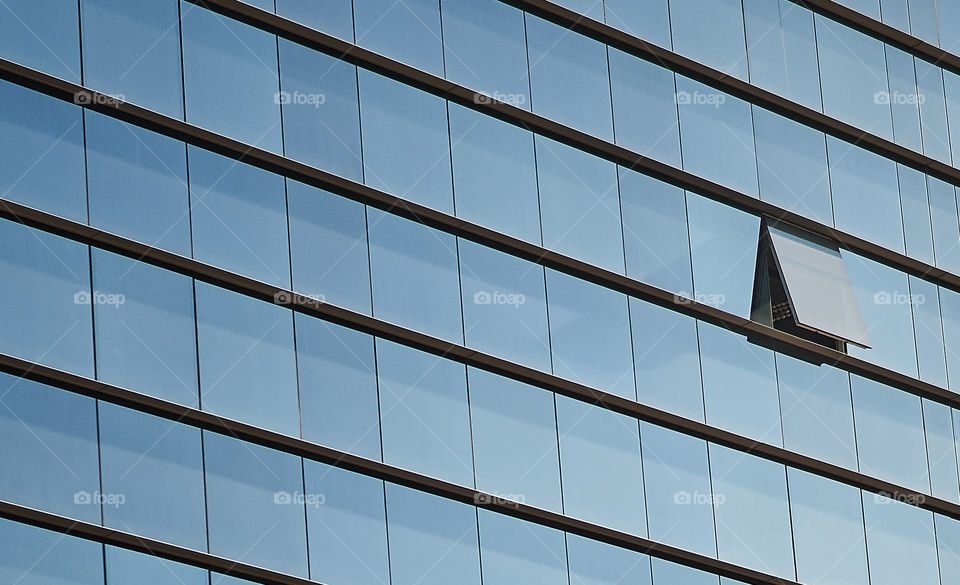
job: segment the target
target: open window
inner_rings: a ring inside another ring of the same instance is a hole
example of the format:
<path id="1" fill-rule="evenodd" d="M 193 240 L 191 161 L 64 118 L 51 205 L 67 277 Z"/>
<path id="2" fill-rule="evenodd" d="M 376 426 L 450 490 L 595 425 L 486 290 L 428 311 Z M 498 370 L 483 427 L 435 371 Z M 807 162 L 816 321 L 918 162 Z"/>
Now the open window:
<path id="1" fill-rule="evenodd" d="M 847 342 L 865 348 L 871 348 L 871 342 L 852 286 L 838 246 L 830 240 L 796 227 L 783 224 L 769 225 L 763 220 L 761 227 L 750 319 L 845 353 Z"/>

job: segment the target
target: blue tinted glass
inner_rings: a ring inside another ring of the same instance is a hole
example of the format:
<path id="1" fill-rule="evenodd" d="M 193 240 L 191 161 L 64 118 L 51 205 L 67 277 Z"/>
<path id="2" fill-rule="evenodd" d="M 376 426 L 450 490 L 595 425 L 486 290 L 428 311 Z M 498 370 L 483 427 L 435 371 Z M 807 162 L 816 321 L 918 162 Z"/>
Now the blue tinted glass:
<path id="1" fill-rule="evenodd" d="M 371 208 L 368 212 L 370 255 L 374 309 L 374 316 L 451 341 L 461 342 L 463 336 L 457 258 L 457 242 L 455 237 L 414 222 Z"/>
<path id="2" fill-rule="evenodd" d="M 868 583 L 867 563 L 860 490 L 816 475 L 788 468 L 791 510 L 796 556 L 798 581 L 805 583 Z"/>
<path id="3" fill-rule="evenodd" d="M 835 223 L 837 228 L 879 244 L 895 251 L 904 252 L 904 245 L 896 162 L 841 140 L 828 136 L 827 141 L 834 209 Z"/>
<path id="4" fill-rule="evenodd" d="M 885 45 L 890 88 L 889 93 L 880 92 L 877 97 L 884 98 L 890 103 L 893 117 L 893 134 L 897 143 L 919 152 L 924 151 L 921 140 L 920 111 L 918 100 L 917 79 L 914 67 L 914 58 L 911 54 Z"/>
<path id="5" fill-rule="evenodd" d="M 920 585 L 935 585 L 939 583 L 937 554 L 932 512 L 879 496 L 864 493 L 863 497 L 864 513 L 871 580 L 871 585 L 898 585 L 904 583 Z"/>
<path id="6" fill-rule="evenodd" d="M 695 300 L 743 317 L 749 318 L 759 232 L 759 218 L 734 208 L 688 192 L 687 200 L 693 268 Z"/>
<path id="7" fill-rule="evenodd" d="M 753 108 L 756 137 L 759 177 L 760 199 L 828 225 L 834 224 L 824 134 L 799 123 L 761 108 Z"/>
<path id="8" fill-rule="evenodd" d="M 654 585 L 719 585 L 719 579 L 716 575 L 704 572 L 679 564 L 673 563 L 656 558 L 652 558 L 652 567 L 653 581 Z"/>
<path id="9" fill-rule="evenodd" d="M 204 432 L 204 456 L 210 553 L 302 577 L 307 576 L 307 549 L 304 505 L 308 498 L 303 493 L 303 478 L 300 458 L 219 434 Z"/>
<path id="10" fill-rule="evenodd" d="M 178 0 L 83 0 L 82 7 L 83 66 L 84 84 L 99 91 L 118 96 L 122 95 L 123 99 L 179 119 L 183 119 L 183 107 Z"/>
<path id="11" fill-rule="evenodd" d="M 910 31 L 912 35 L 917 37 L 933 45 L 938 45 L 937 19 L 937 9 L 935 0 L 909 0 Z M 950 4 L 949 0 L 945 1 L 939 3 Z"/>
<path id="12" fill-rule="evenodd" d="M 605 19 L 607 24 L 660 46 L 670 48 L 671 41 L 667 0 L 649 0 L 641 2 L 634 0 L 604 0 Z"/>
<path id="13" fill-rule="evenodd" d="M 545 371 L 550 371 L 550 351 L 543 267 L 469 241 L 460 240 L 460 262 L 466 346 Z"/>
<path id="14" fill-rule="evenodd" d="M 714 520 L 708 462 L 707 446 L 705 441 L 658 426 L 642 423 L 641 428 L 644 469 L 644 486 L 651 539 L 708 556 L 716 556 Z"/>
<path id="15" fill-rule="evenodd" d="M 102 229 L 189 257 L 191 248 L 189 200 L 186 171 L 186 149 L 183 143 L 91 111 L 86 118 L 86 136 L 90 224 Z"/>
<path id="16" fill-rule="evenodd" d="M 677 79 L 677 93 L 684 169 L 720 184 L 753 196 L 758 194 L 757 164 L 750 104 L 680 75 Z"/>
<path id="17" fill-rule="evenodd" d="M 359 182 L 363 177 L 360 142 L 359 110 L 356 66 L 281 38 L 279 49 L 281 72 L 281 104 L 283 124 L 284 154 L 288 157 Z"/>
<path id="18" fill-rule="evenodd" d="M 167 560 L 159 557 L 107 545 L 105 549 L 106 581 L 108 585 L 131 583 L 138 583 L 142 585 L 209 585 L 208 572 L 204 569 Z"/>
<path id="19" fill-rule="evenodd" d="M 530 109 L 529 90 L 526 61 L 526 45 L 523 13 L 518 9 L 494 0 L 457 0 L 443 4 L 442 16 L 444 35 L 444 50 L 447 79 L 497 99 L 525 109 Z"/>
<path id="20" fill-rule="evenodd" d="M 943 325 L 943 330 L 946 353 L 949 388 L 954 390 L 960 387 L 960 294 L 945 288 L 939 288 Z"/>
<path id="21" fill-rule="evenodd" d="M 470 427 L 464 366 L 414 349 L 378 339 L 376 343 L 383 450 L 385 462 L 465 485 L 473 485 Z"/>
<path id="22" fill-rule="evenodd" d="M 938 288 L 935 284 L 910 276 L 909 279 L 914 321 L 920 379 L 945 388 L 947 384 L 947 376 L 944 352 L 943 329 L 940 311 Z"/>
<path id="23" fill-rule="evenodd" d="M 84 165 L 82 113 L 80 108 L 67 103 L 4 81 L 0 81 L 0 135 L 5 137 L 0 143 L 0 196 L 83 223 L 87 220 Z"/>
<path id="24" fill-rule="evenodd" d="M 960 579 L 960 521 L 935 513 L 935 523 L 940 571 L 941 583 L 953 583 Z"/>
<path id="25" fill-rule="evenodd" d="M 634 400 L 636 396 L 631 348 L 627 297 L 621 293 L 551 270 L 547 270 L 547 296 L 549 300 L 550 334 L 554 373 L 582 384 Z"/>
<path id="26" fill-rule="evenodd" d="M 920 171 L 898 164 L 899 185 L 906 251 L 907 255 L 920 260 L 929 264 L 934 264 L 934 251 L 931 220 L 931 210 L 928 201 L 926 183 L 927 179 L 925 174 Z"/>
<path id="27" fill-rule="evenodd" d="M 541 240 L 540 217 L 533 135 L 528 131 L 455 104 L 450 104 L 450 126 L 452 149 L 454 188 L 457 216 L 526 241 L 539 244 Z M 488 0 L 497 4 L 499 0 Z"/>
<path id="28" fill-rule="evenodd" d="M 624 271 L 624 259 L 616 168 L 614 164 L 563 144 L 538 136 L 536 140 L 538 178 L 541 197 L 541 215 L 544 246 L 553 250 L 620 273 Z"/>
<path id="29" fill-rule="evenodd" d="M 773 352 L 750 343 L 741 335 L 713 325 L 701 322 L 698 327 L 699 333 L 703 379 L 703 388 L 707 423 L 754 439 L 777 445 L 782 444 L 778 393 Z"/>
<path id="30" fill-rule="evenodd" d="M 908 33 L 909 30 L 908 0 L 880 0 L 880 4 L 883 23 L 888 24 Z M 849 4 L 851 0 L 844 0 L 839 4 Z"/>
<path id="31" fill-rule="evenodd" d="M 399 2 L 392 0 L 354 0 L 354 11 L 356 40 L 359 45 L 436 75 L 443 75 L 443 60 L 439 0 L 406 0 Z"/>
<path id="32" fill-rule="evenodd" d="M 194 257 L 199 260 L 279 286 L 288 287 L 290 282 L 286 208 L 283 178 L 258 168 L 246 165 L 205 150 L 190 147 L 188 151 L 190 179 Z"/>
<path id="33" fill-rule="evenodd" d="M 0 225 L 0 308 L 0 351 L 25 359 L 38 362 L 89 377 L 94 378 L 91 302 L 101 302 L 103 297 L 91 295 L 88 247 L 11 221 L 3 220 Z"/>
<path id="34" fill-rule="evenodd" d="M 102 545 L 96 542 L 64 535 L 2 518 L 0 522 L 0 582 L 22 585 L 103 585 L 103 568 Z"/>
<path id="35" fill-rule="evenodd" d="M 821 98 L 813 13 L 784 0 L 774 2 L 767 0 L 744 0 L 743 5 L 750 79 L 753 84 L 781 95 L 815 110 L 821 110 Z"/>
<path id="36" fill-rule="evenodd" d="M 881 0 L 842 0 L 838 3 L 849 7 L 857 11 L 872 17 L 876 20 L 880 20 L 880 13 L 879 9 Z"/>
<path id="37" fill-rule="evenodd" d="M 371 313 L 369 261 L 366 228 L 366 214 L 364 205 L 326 191 L 293 181 L 287 181 L 287 190 L 293 287 L 298 293 L 359 312 L 367 314 Z"/>
<path id="38" fill-rule="evenodd" d="M 276 12 L 280 15 L 337 37 L 350 41 L 354 41 L 354 34 L 352 4 L 352 0 L 276 0 Z"/>
<path id="39" fill-rule="evenodd" d="M 101 472 L 104 498 L 103 507 L 104 525 L 203 551 L 207 543 L 201 434 L 198 429 L 107 403 L 101 403 L 99 410 Z"/>
<path id="40" fill-rule="evenodd" d="M 681 168 L 679 133 L 679 125 L 677 117 L 676 85 L 674 73 L 670 70 L 615 49 L 610 51 L 610 69 L 616 143 L 641 154 Z"/>
<path id="41" fill-rule="evenodd" d="M 927 176 L 927 188 L 933 229 L 934 247 L 936 259 L 936 266 L 955 273 L 960 273 L 960 227 L 958 227 L 958 216 L 955 189 L 953 185 L 932 177 Z"/>
<path id="42" fill-rule="evenodd" d="M 940 46 L 946 50 L 957 53 L 960 46 L 960 4 L 954 0 L 943 0 L 937 3 L 938 21 L 940 32 Z"/>
<path id="43" fill-rule="evenodd" d="M 309 533 L 310 573 L 312 580 L 334 584 L 383 585 L 389 582 L 388 572 L 387 541 L 383 481 L 311 461 L 304 461 L 305 497 Z"/>
<path id="44" fill-rule="evenodd" d="M 696 0 L 673 0 L 669 2 L 674 49 L 681 54 L 740 79 L 747 80 L 747 59 L 744 32 L 744 26 L 741 2 L 737 0 L 715 0 L 708 2 Z"/>
<path id="45" fill-rule="evenodd" d="M 555 4 L 562 6 L 594 20 L 603 21 L 604 15 L 604 4 L 603 0 L 557 0 Z"/>
<path id="46" fill-rule="evenodd" d="M 960 483 L 958 483 L 958 471 L 956 451 L 951 409 L 945 405 L 922 399 L 923 420 L 932 491 L 933 496 L 954 502 L 960 501 Z"/>
<path id="47" fill-rule="evenodd" d="M 392 585 L 447 585 L 454 583 L 465 585 L 481 585 L 476 508 L 429 494 L 394 485 L 388 484 L 386 490 L 389 531 L 391 578 Z"/>
<path id="48" fill-rule="evenodd" d="M 854 424 L 848 375 L 845 371 L 825 365 L 818 366 L 781 354 L 776 354 L 776 363 L 785 448 L 831 463 L 852 469 L 857 469 L 857 455 L 855 443 Z"/>
<path id="49" fill-rule="evenodd" d="M 302 436 L 306 440 L 377 460 L 381 458 L 378 403 L 373 340 L 369 335 L 301 314 L 295 314 L 295 321 Z"/>
<path id="50" fill-rule="evenodd" d="M 633 534 L 645 536 L 647 532 L 644 501 L 641 496 L 643 485 L 643 470 L 641 462 L 639 428 L 635 419 L 563 396 L 557 396 L 557 429 L 559 434 L 564 506 L 564 514 Z"/>
<path id="51" fill-rule="evenodd" d="M 789 579 L 794 577 L 795 571 L 785 470 L 784 466 L 720 446 L 710 445 L 709 449 L 717 518 L 717 535 L 719 558 Z"/>
<path id="52" fill-rule="evenodd" d="M 297 437 L 300 433 L 298 410 L 297 376 L 294 352 L 292 312 L 287 309 L 198 282 L 196 286 L 197 314 L 197 340 L 199 351 L 201 403 L 204 410 Z"/>
<path id="53" fill-rule="evenodd" d="M 583 537 L 567 533 L 567 556 L 569 564 L 570 582 L 577 585 L 619 585 L 628 583 L 632 585 L 651 585 L 650 557 L 646 555 Z"/>
<path id="54" fill-rule="evenodd" d="M 638 401 L 688 418 L 702 421 L 704 417 L 696 320 L 672 310 L 636 299 L 630 298 L 630 313 Z"/>
<path id="55" fill-rule="evenodd" d="M 599 42 L 579 34 L 572 34 L 568 29 L 528 14 L 526 19 L 528 50 L 534 112 L 584 132 L 611 141 L 613 137 L 610 90 L 606 46 Z"/>
<path id="56" fill-rule="evenodd" d="M 920 59 L 916 59 L 916 67 L 917 81 L 919 93 L 924 99 L 919 103 L 921 122 L 923 129 L 923 150 L 924 154 L 942 162 L 950 163 L 950 143 L 948 132 L 943 76 L 941 68 Z"/>
<path id="57" fill-rule="evenodd" d="M 628 276 L 644 282 L 673 292 L 690 291 L 692 287 L 685 196 L 681 189 L 650 177 L 619 167 L 624 246 L 626 253 L 626 268 Z"/>
<path id="58" fill-rule="evenodd" d="M 553 393 L 470 367 L 468 371 L 472 431 L 478 490 L 538 507 L 558 512 L 562 510 L 555 406 Z"/>
<path id="59" fill-rule="evenodd" d="M 183 52 L 186 120 L 242 142 L 277 153 L 282 152 L 282 138 L 277 66 L 277 40 L 275 36 L 188 2 L 181 0 L 181 24 Z"/>
<path id="60" fill-rule="evenodd" d="M 860 471 L 922 492 L 927 492 L 930 486 L 925 448 L 921 398 L 853 374 L 852 381 L 854 411 L 860 467 Z"/>
<path id="61" fill-rule="evenodd" d="M 172 272 L 103 251 L 93 249 L 94 289 L 108 302 L 94 304 L 98 379 L 173 402 L 195 407 L 198 403 L 193 286 L 192 279 Z"/>
<path id="62" fill-rule="evenodd" d="M 953 142 L 957 142 L 956 136 L 960 136 L 960 76 L 949 71 L 943 71 L 943 75 L 948 113 L 949 131 L 950 136 L 953 137 Z M 956 167 L 960 167 L 960 145 L 952 144 L 953 164 Z M 960 35 L 953 37 L 958 39 L 957 48 L 954 49 L 954 53 L 960 52 Z M 959 17 L 960 15 L 960 3 L 956 3 L 956 8 Z M 960 18 L 958 18 L 954 21 L 960 23 Z"/>
<path id="63" fill-rule="evenodd" d="M 0 467 L 6 470 L 0 477 L 0 499 L 99 524 L 101 517 L 99 507 L 93 496 L 99 492 L 99 474 L 96 427 L 96 402 L 91 399 L 4 373 L 0 375 L 0 434 L 3 438 L 3 447 L 0 451 Z"/>
<path id="64" fill-rule="evenodd" d="M 824 113 L 842 120 L 867 131 L 892 140 L 892 125 L 889 101 L 882 98 L 889 89 L 884 58 L 884 46 L 882 42 L 821 15 L 817 14 L 815 18 Z"/>
<path id="65" fill-rule="evenodd" d="M 895 269 L 842 250 L 842 255 L 873 345 L 873 349 L 863 349 L 848 345 L 848 352 L 852 355 L 893 370 L 913 376 L 917 376 L 916 347 L 914 341 L 914 330 L 911 312 L 911 301 L 907 275 Z"/>
<path id="66" fill-rule="evenodd" d="M 364 174 L 366 185 L 450 214 L 453 210 L 447 107 L 445 100 L 375 73 L 359 69 L 359 80 L 362 128 Z M 407 3 L 395 4 L 394 12 L 406 10 Z"/>
<path id="67" fill-rule="evenodd" d="M 569 585 L 567 570 L 564 532 L 487 510 L 482 509 L 478 512 L 481 549 L 481 562 L 484 585 L 512 585 L 516 583 L 527 583 L 541 585 Z"/>
<path id="68" fill-rule="evenodd" d="M 0 56 L 76 83 L 81 83 L 78 3 L 72 0 L 5 0 L 0 9 Z"/>

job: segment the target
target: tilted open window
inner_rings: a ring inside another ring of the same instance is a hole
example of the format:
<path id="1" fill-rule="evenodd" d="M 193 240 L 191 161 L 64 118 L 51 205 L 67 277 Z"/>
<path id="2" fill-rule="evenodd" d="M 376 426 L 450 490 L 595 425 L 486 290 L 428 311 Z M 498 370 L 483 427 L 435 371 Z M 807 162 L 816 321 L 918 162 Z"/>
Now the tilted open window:
<path id="1" fill-rule="evenodd" d="M 751 315 L 753 320 L 845 353 L 847 342 L 865 348 L 871 348 L 871 342 L 852 286 L 838 246 L 829 240 L 796 227 L 783 224 L 769 225 L 764 221 L 761 225 Z"/>

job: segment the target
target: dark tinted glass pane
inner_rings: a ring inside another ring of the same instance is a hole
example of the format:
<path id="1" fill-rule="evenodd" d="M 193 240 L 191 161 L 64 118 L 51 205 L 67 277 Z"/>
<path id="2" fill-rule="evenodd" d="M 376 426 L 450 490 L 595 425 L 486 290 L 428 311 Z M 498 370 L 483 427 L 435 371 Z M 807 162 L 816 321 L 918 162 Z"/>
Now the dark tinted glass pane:
<path id="1" fill-rule="evenodd" d="M 0 56 L 76 83 L 81 81 L 78 4 L 72 0 L 6 0 L 0 8 Z"/>
<path id="2" fill-rule="evenodd" d="M 337 37 L 350 41 L 354 40 L 352 0 L 276 0 L 276 12 L 280 15 Z"/>
<path id="3" fill-rule="evenodd" d="M 879 91 L 876 97 L 881 101 L 886 101 L 890 103 L 893 117 L 893 131 L 896 142 L 919 152 L 923 151 L 921 139 L 920 110 L 914 61 L 914 57 L 910 54 L 887 45 L 885 49 L 890 88 L 889 92 Z"/>
<path id="4" fill-rule="evenodd" d="M 940 582 L 937 567 L 937 552 L 932 513 L 914 506 L 890 500 L 881 496 L 864 493 L 863 500 L 871 583 L 875 585 L 893 585 L 907 582 L 919 585 L 935 585 Z"/>
<path id="5" fill-rule="evenodd" d="M 103 569 L 102 544 L 53 532 L 2 518 L 0 522 L 0 582 L 22 585 L 103 585 Z"/>
<path id="6" fill-rule="evenodd" d="M 84 84 L 101 91 L 179 119 L 183 119 L 183 105 L 178 0 L 84 0 L 82 4 L 83 62 Z"/>
<path id="7" fill-rule="evenodd" d="M 106 583 L 109 585 L 129 583 L 137 583 L 141 585 L 167 585 L 172 582 L 178 585 L 209 585 L 208 572 L 204 569 L 167 560 L 159 557 L 107 545 L 105 549 L 106 559 Z"/>
<path id="8" fill-rule="evenodd" d="M 943 387 L 947 387 L 947 373 L 944 352 L 943 325 L 941 317 L 938 288 L 935 284 L 910 276 L 909 280 L 912 303 L 919 369 L 919 376 L 921 380 Z"/>
<path id="9" fill-rule="evenodd" d="M 405 0 L 399 3 L 392 0 L 354 0 L 354 11 L 356 38 L 359 45 L 437 75 L 443 75 L 443 60 L 439 0 Z"/>
<path id="10" fill-rule="evenodd" d="M 958 469 L 953 425 L 950 407 L 924 399 L 922 399 L 923 420 L 932 491 L 933 496 L 954 502 L 960 501 L 960 482 L 958 482 Z"/>
<path id="11" fill-rule="evenodd" d="M 958 224 L 957 206 L 954 186 L 938 179 L 927 176 L 927 189 L 932 221 L 936 266 L 955 273 L 960 273 L 960 228 Z"/>
<path id="12" fill-rule="evenodd" d="M 907 255 L 930 264 L 934 264 L 934 251 L 931 220 L 931 209 L 928 202 L 926 182 L 927 178 L 925 174 L 917 170 L 899 164 L 897 165 L 906 250 Z"/>
<path id="13" fill-rule="evenodd" d="M 671 41 L 668 8 L 668 2 L 664 0 L 649 0 L 641 2 L 634 0 L 604 0 L 605 23 L 663 47 L 671 48 Z"/>
<path id="14" fill-rule="evenodd" d="M 481 543 L 481 558 L 483 583 L 487 585 L 511 585 L 515 583 L 535 583 L 539 585 L 568 585 L 564 532 L 487 510 L 481 509 L 478 514 Z"/>
<path id="15" fill-rule="evenodd" d="M 628 583 L 632 585 L 651 585 L 650 557 L 646 555 L 583 537 L 567 533 L 567 556 L 569 564 L 570 582 L 579 585 L 619 585 Z"/>
<path id="16" fill-rule="evenodd" d="M 674 47 L 677 52 L 725 73 L 741 79 L 747 80 L 747 65 L 742 6 L 738 0 L 717 0 L 709 2 L 694 0 L 673 0 L 669 3 Z"/>

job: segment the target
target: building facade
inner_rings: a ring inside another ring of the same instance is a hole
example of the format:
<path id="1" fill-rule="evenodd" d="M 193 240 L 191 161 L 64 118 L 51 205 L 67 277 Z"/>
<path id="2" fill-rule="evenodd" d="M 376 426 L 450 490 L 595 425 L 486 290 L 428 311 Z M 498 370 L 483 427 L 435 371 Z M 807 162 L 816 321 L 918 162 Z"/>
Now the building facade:
<path id="1" fill-rule="evenodd" d="M 960 0 L 43 0 L 0 0 L 0 583 L 24 585 L 213 585 L 235 583 L 355 585 L 688 585 L 692 584 L 935 585 L 960 584 Z"/>

